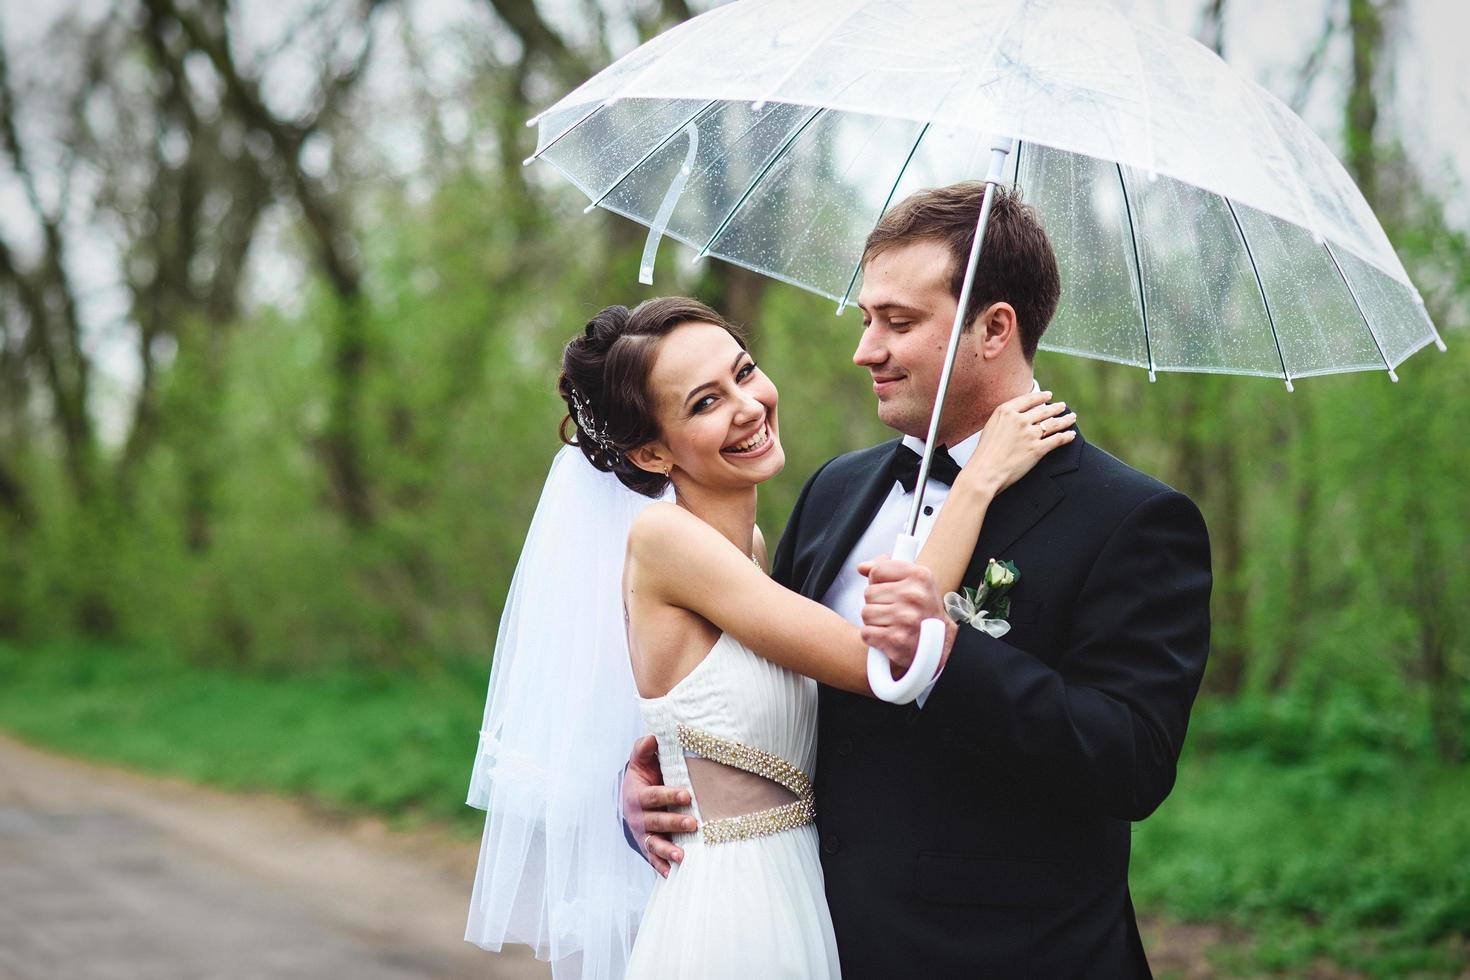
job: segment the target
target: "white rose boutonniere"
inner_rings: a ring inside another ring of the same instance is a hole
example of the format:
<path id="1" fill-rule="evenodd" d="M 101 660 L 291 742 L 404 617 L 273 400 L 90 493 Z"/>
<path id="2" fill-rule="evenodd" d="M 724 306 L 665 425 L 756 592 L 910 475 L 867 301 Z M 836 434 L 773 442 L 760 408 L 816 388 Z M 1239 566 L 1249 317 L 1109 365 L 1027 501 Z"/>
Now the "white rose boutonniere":
<path id="1" fill-rule="evenodd" d="M 1008 560 L 999 560 L 992 558 L 987 564 L 981 585 L 977 589 L 963 588 L 959 593 L 951 592 L 944 597 L 946 612 L 957 624 L 971 626 L 997 639 L 1010 630 L 1008 619 L 1010 608 L 1009 592 L 1019 580 L 1020 574 L 1015 564 Z"/>

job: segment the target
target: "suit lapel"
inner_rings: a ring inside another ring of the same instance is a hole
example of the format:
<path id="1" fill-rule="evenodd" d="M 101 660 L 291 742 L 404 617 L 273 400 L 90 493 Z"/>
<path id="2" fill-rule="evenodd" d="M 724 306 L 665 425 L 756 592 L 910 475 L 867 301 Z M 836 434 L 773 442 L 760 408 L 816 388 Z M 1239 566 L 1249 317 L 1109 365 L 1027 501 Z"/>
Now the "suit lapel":
<path id="1" fill-rule="evenodd" d="M 877 511 L 894 484 L 890 469 L 891 460 L 901 442 L 895 439 L 888 447 L 888 452 L 878 455 L 875 464 L 849 483 L 842 493 L 842 500 L 834 509 L 832 520 L 833 531 L 824 544 L 822 553 L 802 585 L 802 594 L 818 602 L 827 592 L 849 554 L 867 529 Z"/>
<path id="2" fill-rule="evenodd" d="M 1060 502 L 1066 494 L 1055 477 L 1077 469 L 1083 440 L 1079 429 L 1077 438 L 1067 445 L 1052 451 L 1038 463 L 1036 467 L 995 499 L 987 511 L 985 520 L 963 582 L 973 587 L 978 583 L 989 558 L 1004 559 L 1006 550 Z"/>
<path id="3" fill-rule="evenodd" d="M 998 557 L 1062 500 L 1066 493 L 1054 478 L 1077 469 L 1084 440 L 1079 428 L 1077 439 L 1045 456 L 1031 472 L 1001 494 L 991 503 L 963 582 L 976 583 L 989 558 Z M 840 503 L 833 507 L 832 530 L 823 543 L 822 552 L 803 581 L 801 593 L 817 602 L 825 595 L 845 561 L 865 531 L 893 485 L 889 464 L 901 441 L 894 440 L 872 466 L 842 489 Z"/>

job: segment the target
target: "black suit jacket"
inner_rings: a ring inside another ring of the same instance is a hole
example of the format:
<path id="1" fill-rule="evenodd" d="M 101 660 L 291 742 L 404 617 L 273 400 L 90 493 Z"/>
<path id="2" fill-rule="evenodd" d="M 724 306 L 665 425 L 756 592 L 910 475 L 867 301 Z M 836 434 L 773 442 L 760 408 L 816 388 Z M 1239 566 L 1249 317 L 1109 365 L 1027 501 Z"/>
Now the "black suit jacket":
<path id="1" fill-rule="evenodd" d="M 943 977 L 1128 977 L 1149 975 L 1127 888 L 1131 822 L 1148 816 L 1169 792 L 1208 649 L 1209 551 L 1205 523 L 1191 500 L 1085 442 L 1079 434 L 992 502 L 964 582 L 977 586 L 988 558 L 1011 559 L 1022 576 L 1011 594 L 1011 631 L 1001 640 L 961 626 L 951 658 L 923 708 L 894 705 L 822 687 L 816 796 L 825 880 L 845 978 Z M 777 581 L 819 601 L 892 486 L 887 466 L 898 440 L 831 460 L 807 481 L 772 563 Z"/>

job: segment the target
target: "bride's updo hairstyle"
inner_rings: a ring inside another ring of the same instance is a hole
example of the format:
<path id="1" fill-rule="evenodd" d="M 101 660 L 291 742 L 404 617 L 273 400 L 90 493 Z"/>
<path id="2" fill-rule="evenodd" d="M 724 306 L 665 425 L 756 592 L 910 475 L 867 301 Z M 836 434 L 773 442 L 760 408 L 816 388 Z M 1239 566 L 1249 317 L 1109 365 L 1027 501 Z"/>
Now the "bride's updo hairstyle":
<path id="1" fill-rule="evenodd" d="M 705 304 L 683 296 L 649 299 L 631 310 L 623 306 L 611 306 L 599 311 L 565 347 L 558 389 L 569 410 L 560 427 L 562 442 L 577 446 L 596 469 L 615 474 L 626 487 L 651 497 L 659 497 L 669 484 L 668 476 L 643 470 L 627 458 L 627 453 L 660 437 L 654 396 L 648 389 L 649 377 L 661 340 L 685 323 L 709 323 L 725 329 L 744 349 L 746 342 L 741 331 Z"/>

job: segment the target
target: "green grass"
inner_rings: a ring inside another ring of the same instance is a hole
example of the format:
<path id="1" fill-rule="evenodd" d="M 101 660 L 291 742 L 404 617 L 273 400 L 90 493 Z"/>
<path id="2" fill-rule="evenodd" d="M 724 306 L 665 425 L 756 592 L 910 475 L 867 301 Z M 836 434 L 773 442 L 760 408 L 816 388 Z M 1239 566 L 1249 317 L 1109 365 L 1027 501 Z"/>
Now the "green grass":
<path id="1" fill-rule="evenodd" d="M 1425 753 L 1398 751 L 1345 738 L 1278 744 L 1279 727 L 1254 718 L 1254 740 L 1239 724 L 1243 710 L 1211 705 L 1202 709 L 1200 745 L 1187 748 L 1176 789 L 1157 814 L 1135 828 L 1130 884 L 1140 910 L 1178 920 L 1218 922 L 1251 936 L 1245 948 L 1226 952 L 1218 963 L 1224 972 L 1252 975 L 1268 970 L 1299 976 L 1313 962 L 1325 961 L 1372 976 L 1457 976 L 1470 962 L 1470 770 L 1441 765 Z"/>
<path id="2" fill-rule="evenodd" d="M 1224 975 L 1299 975 L 1324 962 L 1372 976 L 1455 976 L 1470 967 L 1470 772 L 1438 764 L 1413 735 L 1414 723 L 1371 706 L 1317 708 L 1309 724 L 1298 705 L 1200 705 L 1175 791 L 1158 813 L 1135 828 L 1131 883 L 1140 912 L 1170 920 L 1220 923 L 1247 940 L 1216 951 L 1215 964 Z M 378 813 L 397 825 L 433 822 L 467 835 L 478 832 L 483 817 L 463 804 L 487 680 L 486 665 L 439 665 L 408 675 L 343 667 L 288 674 L 208 668 L 160 654 L 72 645 L 28 651 L 0 644 L 0 728 L 62 751 L 222 787 L 286 793 L 342 813 Z"/>
<path id="3" fill-rule="evenodd" d="M 289 675 L 201 668 L 178 658 L 134 651 L 71 646 L 25 651 L 0 644 L 0 726 L 26 740 L 79 755 L 234 790 L 263 790 L 291 794 L 332 810 L 377 813 L 401 825 L 442 821 L 467 834 L 483 825 L 483 815 L 464 804 L 482 711 L 489 666 L 445 666 L 406 677 L 342 667 Z"/>

